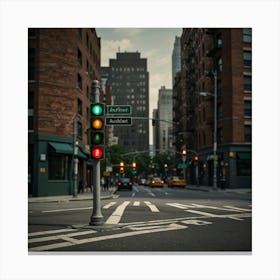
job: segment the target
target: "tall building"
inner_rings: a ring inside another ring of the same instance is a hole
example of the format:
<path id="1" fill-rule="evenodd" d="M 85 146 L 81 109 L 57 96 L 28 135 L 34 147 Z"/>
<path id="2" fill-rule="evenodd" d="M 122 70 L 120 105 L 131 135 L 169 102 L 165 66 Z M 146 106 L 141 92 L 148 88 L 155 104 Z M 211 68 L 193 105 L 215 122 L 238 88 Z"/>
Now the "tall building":
<path id="1" fill-rule="evenodd" d="M 158 102 L 158 121 L 156 122 L 158 127 L 159 136 L 159 149 L 161 153 L 167 152 L 173 149 L 173 145 L 172 124 L 172 89 L 166 89 L 164 85 L 159 89 Z"/>
<path id="2" fill-rule="evenodd" d="M 74 151 L 77 152 L 78 162 L 78 180 L 83 182 L 85 186 L 90 186 L 92 177 L 92 166 L 89 157 L 89 144 L 88 129 L 90 125 L 91 83 L 94 78 L 100 81 L 100 40 L 97 36 L 95 29 L 87 28 L 70 28 L 66 29 L 52 28 L 30 28 L 28 34 L 28 161 L 29 195 L 40 196 L 67 194 L 73 194 L 73 173 Z"/>
<path id="3" fill-rule="evenodd" d="M 179 113 L 183 119 L 182 125 L 176 126 L 175 144 L 178 151 L 181 144 L 185 144 L 187 148 L 199 153 L 199 184 L 213 185 L 214 143 L 214 124 L 217 123 L 217 173 L 218 183 L 225 178 L 227 187 L 251 187 L 251 145 L 252 121 L 251 117 L 252 103 L 252 30 L 248 28 L 185 28 L 181 37 L 181 72 L 176 81 L 176 106 L 174 118 L 179 119 Z M 189 153 L 188 179 L 191 184 L 196 182 L 195 174 L 192 159 L 193 154 Z M 217 114 L 215 123 L 214 109 L 215 93 L 217 97 Z M 207 96 L 201 96 L 202 91 Z"/>
<path id="4" fill-rule="evenodd" d="M 174 85 L 175 81 L 175 77 L 178 71 L 179 72 L 181 69 L 181 45 L 180 38 L 181 37 L 177 36 L 175 38 L 172 55 L 172 88 Z"/>
<path id="5" fill-rule="evenodd" d="M 115 105 L 130 105 L 131 107 L 133 120 L 131 126 L 114 126 L 114 135 L 118 137 L 118 143 L 134 151 L 143 151 L 149 149 L 149 74 L 147 71 L 147 59 L 141 58 L 139 52 L 123 52 L 125 53 L 118 52 L 116 55 L 116 59 L 110 59 L 109 64 L 110 71 L 109 80 L 112 87 L 112 97 L 113 95 Z"/>

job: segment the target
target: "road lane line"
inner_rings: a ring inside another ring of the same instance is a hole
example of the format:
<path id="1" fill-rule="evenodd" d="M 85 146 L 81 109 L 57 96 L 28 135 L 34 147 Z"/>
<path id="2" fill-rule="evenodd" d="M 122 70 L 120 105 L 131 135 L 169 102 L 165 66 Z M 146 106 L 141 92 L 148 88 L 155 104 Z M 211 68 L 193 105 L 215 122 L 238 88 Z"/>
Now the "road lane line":
<path id="1" fill-rule="evenodd" d="M 107 219 L 106 224 L 118 224 L 123 214 L 125 209 L 130 203 L 130 201 L 125 201 L 120 205 L 118 206 L 111 216 Z"/>
<path id="2" fill-rule="evenodd" d="M 60 209 L 52 210 L 46 210 L 40 212 L 42 213 L 49 213 L 62 212 L 69 211 L 73 211 L 86 210 L 94 208 L 91 206 L 92 207 L 77 208 Z"/>
<path id="3" fill-rule="evenodd" d="M 146 201 L 143 202 L 149 207 L 152 212 L 160 212 L 158 208 L 153 204 L 150 203 L 152 202 Z"/>
<path id="4" fill-rule="evenodd" d="M 104 209 L 108 209 L 112 206 L 116 204 L 116 202 L 111 202 L 109 203 L 102 208 Z"/>
<path id="5" fill-rule="evenodd" d="M 240 211 L 238 212 L 242 211 L 240 212 L 247 211 L 251 211 L 251 209 L 239 208 L 240 207 L 226 206 L 222 206 L 228 208 L 234 211 L 235 210 L 236 211 Z"/>
<path id="6" fill-rule="evenodd" d="M 187 226 L 175 224 L 170 224 L 170 226 L 168 227 L 164 227 L 153 229 L 149 229 L 137 231 L 115 234 L 104 236 L 95 237 L 86 239 L 76 240 L 77 244 L 74 244 L 70 242 L 65 242 L 48 245 L 29 248 L 29 251 L 42 251 L 56 249 L 60 248 L 73 246 L 78 244 L 82 244 L 91 243 L 95 242 L 108 240 L 122 238 L 146 234 L 176 230 L 180 230 L 188 228 L 187 227 Z"/>
<path id="7" fill-rule="evenodd" d="M 65 232 L 69 232 L 78 231 L 75 229 L 62 229 L 58 230 L 53 230 L 45 231 L 37 232 L 33 232 L 28 234 L 29 237 L 41 235 L 43 235 L 57 233 Z"/>
<path id="8" fill-rule="evenodd" d="M 93 233 L 96 233 L 96 231 L 90 230 L 91 231 L 76 232 L 68 234 L 64 234 L 52 236 L 41 237 L 37 238 L 33 238 L 28 240 L 28 243 L 31 243 L 42 242 L 54 240 L 63 239 L 66 237 L 71 237 L 85 235 Z M 70 240 L 65 240 L 68 241 Z"/>
<path id="9" fill-rule="evenodd" d="M 133 206 L 139 206 L 140 205 L 140 201 L 135 201 L 133 204 Z"/>

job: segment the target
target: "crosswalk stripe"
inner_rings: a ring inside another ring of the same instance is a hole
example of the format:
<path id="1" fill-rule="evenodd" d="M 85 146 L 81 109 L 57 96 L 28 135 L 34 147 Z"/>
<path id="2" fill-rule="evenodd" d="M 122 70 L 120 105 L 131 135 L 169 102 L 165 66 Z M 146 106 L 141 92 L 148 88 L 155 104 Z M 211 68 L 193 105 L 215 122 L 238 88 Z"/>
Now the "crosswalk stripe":
<path id="1" fill-rule="evenodd" d="M 133 204 L 133 206 L 139 206 L 140 205 L 140 201 L 135 201 Z"/>
<path id="2" fill-rule="evenodd" d="M 123 214 L 125 209 L 130 203 L 130 201 L 125 201 L 120 205 L 119 205 L 115 211 L 113 213 L 107 220 L 106 223 L 109 224 L 118 224 Z"/>
<path id="3" fill-rule="evenodd" d="M 155 205 L 151 204 L 152 203 L 148 201 L 144 201 L 145 204 L 149 207 L 152 212 L 161 212 L 159 210 Z"/>
<path id="4" fill-rule="evenodd" d="M 116 202 L 111 202 L 109 203 L 103 207 L 103 209 L 107 209 L 116 204 Z"/>

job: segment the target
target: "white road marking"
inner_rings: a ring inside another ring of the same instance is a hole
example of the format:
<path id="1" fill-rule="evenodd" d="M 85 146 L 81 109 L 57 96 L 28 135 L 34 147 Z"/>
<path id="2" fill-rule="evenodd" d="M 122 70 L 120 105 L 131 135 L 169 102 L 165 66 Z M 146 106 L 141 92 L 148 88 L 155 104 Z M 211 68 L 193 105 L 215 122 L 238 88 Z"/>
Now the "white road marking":
<path id="1" fill-rule="evenodd" d="M 62 212 L 69 211 L 73 211 L 86 210 L 94 208 L 91 206 L 92 207 L 77 208 L 60 209 L 52 210 L 45 210 L 41 212 L 43 213 L 49 213 Z"/>
<path id="2" fill-rule="evenodd" d="M 152 212 L 159 212 L 159 209 L 153 204 L 150 203 L 152 202 L 146 201 L 143 202 L 149 207 Z"/>
<path id="3" fill-rule="evenodd" d="M 48 245 L 39 246 L 28 249 L 31 251 L 42 251 L 56 249 L 64 247 L 68 247 L 73 246 L 79 244 L 91 243 L 95 242 L 121 238 L 139 235 L 147 234 L 166 231 L 179 230 L 187 228 L 187 226 L 180 225 L 176 224 L 170 224 L 169 226 L 165 227 L 151 229 L 147 229 L 138 231 L 134 231 L 130 232 L 115 234 L 90 238 L 78 240 L 75 240 L 75 243 L 72 243 L 72 239 L 70 242 L 64 242 Z"/>
<path id="4" fill-rule="evenodd" d="M 61 239 L 65 240 L 65 239 L 66 237 L 68 238 L 76 236 L 85 235 L 92 233 L 96 233 L 96 231 L 90 230 L 91 231 L 74 232 L 75 233 L 64 234 L 52 236 L 42 237 L 29 239 L 28 242 L 29 243 L 43 242 L 53 240 Z M 66 241 L 70 241 L 68 240 L 66 240 Z M 46 235 L 46 232 L 45 233 Z"/>
<path id="5" fill-rule="evenodd" d="M 220 216 L 215 214 L 214 214 L 201 211 L 191 210 L 184 210 L 191 213 L 192 213 L 201 215 L 207 217 L 213 217 Z"/>
<path id="6" fill-rule="evenodd" d="M 102 209 L 108 209 L 112 206 L 116 204 L 116 202 L 111 202 L 106 205 L 102 207 L 104 208 Z"/>
<path id="7" fill-rule="evenodd" d="M 251 209 L 239 208 L 240 207 L 226 206 L 222 206 L 228 208 L 231 210 L 240 211 L 238 212 L 242 211 L 240 212 L 247 211 L 251 211 Z"/>
<path id="8" fill-rule="evenodd" d="M 135 201 L 133 204 L 133 206 L 139 206 L 140 205 L 140 201 Z"/>
<path id="9" fill-rule="evenodd" d="M 37 232 L 33 232 L 28 234 L 29 237 L 41 235 L 50 234 L 65 232 L 72 232 L 77 230 L 73 229 L 61 229 L 59 230 L 53 230 L 45 231 Z"/>
<path id="10" fill-rule="evenodd" d="M 107 219 L 106 224 L 118 224 L 124 212 L 125 208 L 129 205 L 130 201 L 124 201 L 121 205 L 117 207 L 117 208 L 109 218 Z"/>

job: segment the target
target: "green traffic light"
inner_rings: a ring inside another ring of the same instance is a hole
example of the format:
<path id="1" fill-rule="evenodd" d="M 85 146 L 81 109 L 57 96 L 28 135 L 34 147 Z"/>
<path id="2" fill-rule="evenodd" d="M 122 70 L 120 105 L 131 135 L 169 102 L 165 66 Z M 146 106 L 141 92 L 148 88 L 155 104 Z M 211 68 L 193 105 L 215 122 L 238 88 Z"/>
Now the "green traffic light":
<path id="1" fill-rule="evenodd" d="M 92 104 L 91 107 L 91 111 L 94 116 L 100 116 L 104 114 L 104 105 L 101 103 L 94 103 L 96 104 Z"/>
<path id="2" fill-rule="evenodd" d="M 91 144 L 94 145 L 98 145 L 103 144 L 104 138 L 104 134 L 101 132 L 94 132 L 93 134 L 92 132 L 91 140 Z"/>

